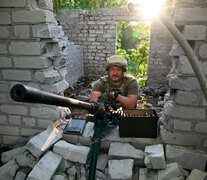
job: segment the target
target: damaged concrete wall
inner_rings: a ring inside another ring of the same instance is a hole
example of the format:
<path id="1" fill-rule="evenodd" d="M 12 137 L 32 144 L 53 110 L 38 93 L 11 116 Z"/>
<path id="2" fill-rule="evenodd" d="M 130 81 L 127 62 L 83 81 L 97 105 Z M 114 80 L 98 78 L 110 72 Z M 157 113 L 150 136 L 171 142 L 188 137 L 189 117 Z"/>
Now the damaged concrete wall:
<path id="1" fill-rule="evenodd" d="M 207 104 L 191 66 L 185 54 L 176 42 L 174 42 L 170 53 L 173 60 L 173 65 L 171 71 L 168 76 L 168 81 L 170 89 L 165 98 L 166 101 L 163 114 L 160 119 L 161 123 L 161 141 L 165 143 L 184 145 L 189 145 L 201 147 L 207 147 Z M 207 12 L 207 2 L 204 0 L 197 1 L 197 0 L 186 1 L 182 0 L 177 0 L 174 17 L 174 23 L 182 32 L 185 37 L 189 42 L 195 53 L 198 58 L 201 68 L 204 74 L 207 75 Z"/>
<path id="2" fill-rule="evenodd" d="M 85 75 L 102 76 L 105 70 L 106 59 L 110 56 L 116 54 L 117 29 L 116 24 L 117 21 L 142 21 L 141 17 L 137 12 L 131 13 L 126 10 L 128 9 L 116 8 L 106 8 L 100 9 L 91 13 L 81 10 L 62 10 L 57 16 L 57 20 L 70 40 L 83 47 L 84 51 L 84 65 Z M 164 27 L 158 21 L 152 22 L 152 33 L 150 51 L 148 84 L 157 83 L 166 83 L 166 77 L 171 67 L 171 62 L 169 56 L 170 49 L 172 45 L 172 38 Z"/>
<path id="3" fill-rule="evenodd" d="M 173 41 L 173 37 L 172 36 L 167 29 L 160 21 L 155 21 L 154 19 L 151 24 L 151 28 L 150 47 L 149 59 L 148 74 L 147 85 L 156 84 L 167 84 L 167 75 L 170 71 L 172 64 L 171 58 L 169 55 L 172 45 Z"/>
<path id="4" fill-rule="evenodd" d="M 42 131 L 50 122 L 64 116 L 65 113 L 70 113 L 67 108 L 50 107 L 41 105 L 15 103 L 9 96 L 9 91 L 14 84 L 21 83 L 50 92 L 58 94 L 62 93 L 69 85 L 83 75 L 82 58 L 81 60 L 82 49 L 78 46 L 73 45 L 64 34 L 60 25 L 59 27 L 54 17 L 52 0 L 40 0 L 36 1 L 32 0 L 1 0 L 0 3 L 0 82 L 0 143 L 8 145 L 13 144 L 21 137 L 27 137 Z M 76 59 L 81 66 L 72 68 L 74 74 L 70 82 L 70 76 L 71 72 L 68 73 L 68 66 L 75 63 Z M 72 59 L 71 56 L 70 51 L 78 53 L 77 60 L 76 58 Z M 68 55 L 70 58 L 70 62 L 67 62 Z"/>

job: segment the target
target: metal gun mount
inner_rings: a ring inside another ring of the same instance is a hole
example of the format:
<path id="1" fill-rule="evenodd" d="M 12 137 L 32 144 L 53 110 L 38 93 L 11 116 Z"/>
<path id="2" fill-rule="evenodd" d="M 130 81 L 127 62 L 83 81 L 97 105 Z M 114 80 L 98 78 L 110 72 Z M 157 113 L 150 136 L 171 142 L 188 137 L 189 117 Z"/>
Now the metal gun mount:
<path id="1" fill-rule="evenodd" d="M 119 123 L 118 117 L 116 115 L 118 114 L 112 114 L 108 107 L 102 104 L 94 102 L 90 103 L 81 101 L 74 99 L 61 96 L 43 91 L 40 90 L 32 87 L 21 84 L 16 84 L 18 85 L 13 86 L 10 92 L 10 95 L 13 100 L 18 102 L 35 103 L 60 106 L 65 107 L 71 107 L 88 110 L 89 112 L 94 114 L 93 120 L 94 124 L 94 133 L 91 142 L 90 153 L 91 159 L 90 157 L 89 179 L 90 180 L 94 180 L 95 178 L 96 166 L 97 161 L 97 157 L 100 151 L 101 141 L 101 135 L 102 131 L 106 129 L 108 127 L 109 123 L 112 123 L 116 125 Z"/>

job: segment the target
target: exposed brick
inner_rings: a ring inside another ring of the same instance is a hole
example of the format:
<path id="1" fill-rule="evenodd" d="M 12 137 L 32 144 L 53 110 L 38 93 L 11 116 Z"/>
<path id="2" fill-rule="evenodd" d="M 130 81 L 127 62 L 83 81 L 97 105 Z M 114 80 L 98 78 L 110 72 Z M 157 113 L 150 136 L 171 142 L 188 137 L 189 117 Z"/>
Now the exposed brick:
<path id="1" fill-rule="evenodd" d="M 0 24 L 4 25 L 11 24 L 11 15 L 9 13 L 5 12 L 0 12 Z"/>
<path id="2" fill-rule="evenodd" d="M 36 124 L 36 122 L 35 118 L 23 117 L 22 122 L 27 126 L 33 126 L 33 128 Z"/>
<path id="3" fill-rule="evenodd" d="M 162 143 L 171 144 L 175 144 L 185 146 L 183 145 L 188 145 L 200 147 L 203 145 L 203 141 L 200 137 L 195 134 L 187 133 L 170 132 L 162 128 L 161 129 L 161 133 L 160 138 L 161 136 L 161 141 Z"/>
<path id="4" fill-rule="evenodd" d="M 42 119 L 37 118 L 39 119 L 37 121 L 38 127 L 43 128 L 47 128 L 49 124 L 50 124 L 54 121 Z"/>
<path id="5" fill-rule="evenodd" d="M 38 129 L 34 129 L 33 127 L 33 129 L 21 128 L 21 135 L 29 137 L 27 136 L 30 136 L 35 135 L 41 132 L 43 130 Z"/>
<path id="6" fill-rule="evenodd" d="M 14 135 L 16 136 L 3 136 L 3 143 L 6 145 L 13 145 L 17 143 L 18 142 L 26 143 L 28 139 L 21 136 L 18 136 Z"/>
<path id="7" fill-rule="evenodd" d="M 4 104 L 2 105 L 1 106 L 1 111 L 5 113 L 12 114 L 23 115 L 27 115 L 27 108 L 23 106 L 17 105 L 8 105 Z"/>
<path id="8" fill-rule="evenodd" d="M 55 18 L 54 20 L 54 16 L 53 12 L 46 10 L 32 10 L 28 11 L 17 11 L 12 13 L 12 18 L 13 22 L 20 23 L 33 23 L 50 22 L 56 22 Z"/>
<path id="9" fill-rule="evenodd" d="M 52 119 L 54 120 L 60 118 L 60 112 L 61 110 L 56 107 L 50 107 L 52 106 L 44 107 L 40 106 L 42 107 L 31 107 L 31 115 L 32 117 L 36 117 L 40 118 L 38 117 L 45 118 L 51 118 L 52 121 Z"/>
<path id="10" fill-rule="evenodd" d="M 27 25 L 18 25 L 14 26 L 14 33 L 16 37 L 21 38 L 29 38 L 30 34 L 29 36 L 29 26 Z"/>
<path id="11" fill-rule="evenodd" d="M 16 1 L 12 0 L 1 0 L 0 3 L 0 7 L 24 7 L 26 4 L 26 0 L 14 0 Z"/>
<path id="12" fill-rule="evenodd" d="M 9 116 L 8 119 L 9 123 L 12 124 L 17 125 L 21 125 L 22 124 L 21 121 L 20 116 Z"/>
<path id="13" fill-rule="evenodd" d="M 2 70 L 2 74 L 4 79 L 7 80 L 17 80 L 22 81 L 20 80 L 25 81 L 30 81 L 32 80 L 31 73 L 30 71 L 26 71 L 25 69 L 25 71 L 21 70 Z"/>
<path id="14" fill-rule="evenodd" d="M 7 124 L 8 123 L 7 118 L 8 117 L 4 115 L 0 115 L 0 124 Z"/>
<path id="15" fill-rule="evenodd" d="M 205 40 L 206 38 L 207 26 L 201 25 L 186 25 L 184 29 L 184 35 L 187 40 Z"/>
<path id="16" fill-rule="evenodd" d="M 199 133 L 203 133 L 207 134 L 207 123 L 205 122 L 200 122 L 198 123 L 197 123 L 195 127 L 195 131 Z"/>
<path id="17" fill-rule="evenodd" d="M 10 47 L 9 45 L 9 50 L 11 54 L 22 55 L 39 55 L 41 54 L 40 43 L 36 42 L 11 42 Z"/>
<path id="18" fill-rule="evenodd" d="M 174 129 L 185 131 L 190 131 L 191 129 L 191 122 L 189 121 L 178 120 L 174 120 L 174 126 L 173 124 Z"/>
<path id="19" fill-rule="evenodd" d="M 9 27 L 7 26 L 0 26 L 0 38 L 8 38 L 10 35 Z"/>
<path id="20" fill-rule="evenodd" d="M 8 67 L 12 67 L 11 58 L 4 57 L 0 57 L 0 67 L 4 67 L 2 68 Z"/>
<path id="21" fill-rule="evenodd" d="M 198 105 L 199 103 L 199 98 L 200 96 L 190 92 L 185 91 L 181 91 L 177 90 L 175 94 L 175 102 L 180 104 L 187 105 Z"/>
<path id="22" fill-rule="evenodd" d="M 205 58 L 203 59 L 207 58 L 207 53 L 206 48 L 207 50 L 207 44 L 202 44 L 199 48 L 199 53 L 200 57 Z"/>
<path id="23" fill-rule="evenodd" d="M 19 135 L 19 127 L 9 126 L 0 126 L 0 131 L 2 135 Z"/>
<path id="24" fill-rule="evenodd" d="M 8 53 L 7 46 L 6 44 L 0 44 L 0 54 L 7 54 Z"/>
<path id="25" fill-rule="evenodd" d="M 52 61 L 45 57 L 35 56 L 21 56 L 19 57 L 14 57 L 14 67 L 19 68 L 32 68 L 37 69 L 46 68 L 52 65 Z"/>
<path id="26" fill-rule="evenodd" d="M 204 108 L 199 108 L 183 106 L 175 105 L 177 106 L 173 106 L 169 107 L 165 106 L 166 108 L 165 110 L 166 114 L 171 116 L 183 118 L 195 119 L 202 120 L 206 119 L 206 109 Z"/>
<path id="27" fill-rule="evenodd" d="M 202 22 L 206 23 L 207 21 L 206 16 L 207 18 L 207 8 L 197 7 L 187 8 L 189 7 L 184 7 L 182 8 L 178 8 L 175 14 L 175 23 L 182 23 L 182 24 L 190 22 L 194 22 L 199 23 L 197 22 Z"/>

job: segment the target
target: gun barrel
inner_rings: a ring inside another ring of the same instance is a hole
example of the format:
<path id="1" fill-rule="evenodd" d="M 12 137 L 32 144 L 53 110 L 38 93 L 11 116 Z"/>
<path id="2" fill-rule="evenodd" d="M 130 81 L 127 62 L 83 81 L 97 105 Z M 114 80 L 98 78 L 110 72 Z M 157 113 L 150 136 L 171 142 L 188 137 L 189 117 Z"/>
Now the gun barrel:
<path id="1" fill-rule="evenodd" d="M 91 112 L 95 112 L 99 110 L 98 104 L 94 103 L 90 103 L 81 101 L 75 99 L 69 98 L 62 96 L 39 90 L 39 89 L 34 88 L 26 85 L 20 84 L 18 84 L 13 86 L 10 92 L 10 95 L 13 100 L 18 102 L 37 103 L 43 104 L 60 106 L 65 107 L 73 107 L 87 110 Z"/>

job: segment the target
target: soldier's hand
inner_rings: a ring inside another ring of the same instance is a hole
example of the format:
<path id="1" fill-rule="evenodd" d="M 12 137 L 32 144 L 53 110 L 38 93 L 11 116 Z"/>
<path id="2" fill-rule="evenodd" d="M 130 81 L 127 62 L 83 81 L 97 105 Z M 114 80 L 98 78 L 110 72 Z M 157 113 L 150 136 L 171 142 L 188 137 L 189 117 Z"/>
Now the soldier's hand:
<path id="1" fill-rule="evenodd" d="M 109 93 L 111 98 L 115 100 L 118 96 L 120 93 L 119 91 L 115 89 L 116 90 L 114 90 Z"/>

